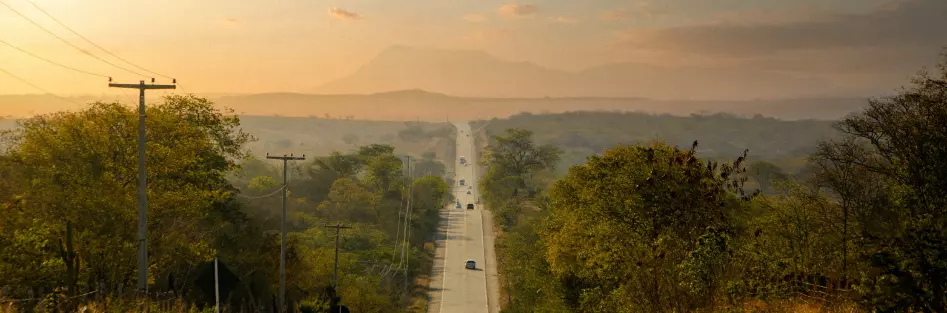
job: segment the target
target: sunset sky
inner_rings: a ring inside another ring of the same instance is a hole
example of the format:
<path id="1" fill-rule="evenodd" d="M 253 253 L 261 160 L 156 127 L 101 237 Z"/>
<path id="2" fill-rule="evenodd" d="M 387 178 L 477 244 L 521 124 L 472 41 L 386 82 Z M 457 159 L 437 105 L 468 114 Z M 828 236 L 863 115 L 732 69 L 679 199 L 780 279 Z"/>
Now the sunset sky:
<path id="1" fill-rule="evenodd" d="M 867 83 L 901 81 L 905 75 L 936 60 L 939 47 L 947 45 L 947 0 L 598 0 L 592 1 L 558 0 L 515 2 L 488 0 L 420 1 L 362 0 L 336 1 L 310 0 L 176 0 L 154 1 L 73 0 L 33 0 L 37 5 L 75 31 L 121 57 L 147 69 L 177 78 L 186 92 L 248 93 L 305 90 L 351 73 L 387 47 L 396 44 L 421 47 L 482 50 L 505 60 L 528 61 L 553 69 L 576 70 L 613 62 L 636 62 L 670 66 L 717 66 L 750 68 L 828 77 L 838 80 Z M 65 44 L 0 4 L 0 40 L 31 53 L 79 69 L 114 77 L 117 82 L 136 82 L 142 78 L 104 63 Z M 107 87 L 107 78 L 77 73 L 37 59 L 0 42 L 0 67 L 46 90 L 62 95 L 118 93 Z M 0 0 L 49 30 L 98 57 L 136 71 L 142 72 L 94 48 L 43 14 L 28 0 Z M 0 71 L 0 94 L 42 93 Z"/>

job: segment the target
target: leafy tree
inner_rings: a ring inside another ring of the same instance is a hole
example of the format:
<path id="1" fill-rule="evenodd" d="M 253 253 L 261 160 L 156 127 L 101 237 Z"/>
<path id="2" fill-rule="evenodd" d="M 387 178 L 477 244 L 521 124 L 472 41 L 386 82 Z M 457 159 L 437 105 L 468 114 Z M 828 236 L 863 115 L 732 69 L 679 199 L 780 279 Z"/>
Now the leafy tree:
<path id="1" fill-rule="evenodd" d="M 15 252 L 6 250 L 30 242 L 47 253 L 49 244 L 65 237 L 66 223 L 71 222 L 81 266 L 79 284 L 88 287 L 91 282 L 103 281 L 112 288 L 134 276 L 137 247 L 136 211 L 137 173 L 137 112 L 117 103 L 96 103 L 83 110 L 37 116 L 21 122 L 19 129 L 3 133 L 11 145 L 5 153 L 2 164 L 17 180 L 2 196 L 6 199 L 22 199 L 22 206 L 5 206 L 0 216 L 19 211 L 17 219 L 3 221 L 13 223 L 0 226 L 0 237 L 20 241 L 15 246 L 0 246 L 0 256 Z M 219 111 L 207 100 L 191 96 L 169 96 L 161 103 L 148 108 L 149 141 L 147 149 L 149 190 L 148 223 L 151 258 L 150 280 L 154 281 L 182 268 L 210 258 L 213 253 L 211 230 L 217 229 L 232 207 L 227 204 L 233 190 L 225 175 L 237 168 L 236 161 L 247 156 L 242 146 L 252 138 L 239 130 L 239 118 Z M 33 240 L 17 234 L 17 229 L 34 229 Z"/>
<path id="2" fill-rule="evenodd" d="M 769 194 L 774 192 L 773 183 L 783 180 L 785 180 L 789 177 L 780 168 L 771 162 L 761 161 L 751 163 L 747 168 L 750 177 L 752 177 L 759 185 L 761 192 Z"/>
<path id="3" fill-rule="evenodd" d="M 320 157 L 316 157 L 313 162 L 318 169 L 334 172 L 338 178 L 353 177 L 363 168 L 365 162 L 355 155 L 345 155 L 338 152 L 333 152 L 328 156 Z"/>
<path id="4" fill-rule="evenodd" d="M 549 145 L 537 146 L 532 139 L 532 132 L 524 129 L 508 129 L 505 136 L 493 136 L 495 143 L 488 146 L 484 155 L 482 163 L 496 168 L 507 176 L 516 176 L 524 178 L 536 171 L 548 168 L 553 168 L 561 153 L 559 148 Z"/>
<path id="5" fill-rule="evenodd" d="M 847 117 L 836 126 L 845 135 L 842 139 L 823 142 L 812 159 L 820 165 L 819 181 L 830 190 L 842 207 L 845 220 L 851 217 L 857 224 L 860 258 L 868 267 L 861 271 L 860 291 L 865 294 L 865 305 L 877 311 L 904 311 L 941 312 L 947 310 L 947 232 L 947 198 L 943 191 L 947 189 L 947 147 L 941 143 L 947 142 L 947 57 L 947 52 L 935 73 L 923 72 L 910 85 L 895 96 L 870 101 L 868 108 L 860 114 Z"/>
<path id="6" fill-rule="evenodd" d="M 377 215 L 373 207 L 372 198 L 372 194 L 360 186 L 352 180 L 348 178 L 341 178 L 332 184 L 328 197 L 328 201 L 323 202 L 319 206 L 320 215 L 330 220 L 337 221 L 343 220 L 347 221 L 366 222 L 373 222 L 377 220 Z"/>
<path id="7" fill-rule="evenodd" d="M 432 152 L 423 154 L 421 159 L 414 164 L 413 177 L 415 178 L 419 178 L 430 175 L 431 176 L 443 177 L 446 173 L 446 166 L 441 161 L 437 160 L 436 155 Z"/>
<path id="8" fill-rule="evenodd" d="M 745 200 L 752 196 L 742 192 L 742 156 L 732 163 L 720 165 L 696 157 L 696 141 L 691 150 L 681 150 L 659 142 L 645 146 L 621 146 L 608 150 L 601 156 L 592 156 L 586 165 L 571 168 L 567 177 L 557 182 L 551 191 L 552 207 L 541 234 L 546 244 L 546 253 L 551 271 L 565 286 L 565 301 L 573 310 L 586 312 L 683 311 L 713 302 L 714 290 L 708 283 L 721 277 L 720 269 L 726 261 L 713 258 L 728 250 L 724 234 L 735 233 L 734 218 L 742 209 L 741 198 Z"/>

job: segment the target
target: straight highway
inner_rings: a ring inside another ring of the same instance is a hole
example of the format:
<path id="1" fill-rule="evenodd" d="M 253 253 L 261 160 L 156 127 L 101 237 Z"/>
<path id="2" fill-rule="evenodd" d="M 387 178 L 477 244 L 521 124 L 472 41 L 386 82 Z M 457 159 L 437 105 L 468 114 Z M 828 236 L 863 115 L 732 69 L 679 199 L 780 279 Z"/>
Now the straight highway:
<path id="1" fill-rule="evenodd" d="M 457 136 L 457 160 L 455 160 L 454 196 L 460 204 L 460 209 L 455 203 L 442 210 L 440 227 L 436 243 L 435 260 L 430 288 L 429 313 L 494 313 L 500 311 L 497 301 L 496 274 L 493 246 L 492 222 L 489 213 L 485 212 L 477 201 L 478 193 L 478 180 L 476 166 L 478 157 L 474 148 L 474 138 L 468 122 L 456 122 Z M 477 263 L 474 269 L 465 268 L 466 260 L 473 260 Z M 475 207 L 471 211 L 467 208 L 470 203 Z M 465 157 L 466 162 L 462 163 L 459 156 Z"/>

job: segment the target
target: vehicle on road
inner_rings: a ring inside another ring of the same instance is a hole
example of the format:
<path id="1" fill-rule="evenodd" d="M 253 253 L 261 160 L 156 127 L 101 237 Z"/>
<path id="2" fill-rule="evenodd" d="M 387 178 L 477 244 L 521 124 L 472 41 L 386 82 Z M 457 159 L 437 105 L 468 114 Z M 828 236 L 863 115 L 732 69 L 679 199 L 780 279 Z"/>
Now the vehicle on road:
<path id="1" fill-rule="evenodd" d="M 468 195 L 471 194 L 471 191 L 468 190 L 467 193 Z"/>
<path id="2" fill-rule="evenodd" d="M 459 159 L 461 164 L 466 164 L 466 160 L 464 156 L 460 156 Z"/>
<path id="3" fill-rule="evenodd" d="M 465 268 L 468 269 L 476 269 L 476 261 L 472 259 L 468 259 L 465 263 Z"/>
<path id="4" fill-rule="evenodd" d="M 468 203 L 467 206 L 467 210 L 473 210 L 474 208 L 474 204 L 470 203 Z"/>
<path id="5" fill-rule="evenodd" d="M 456 204 L 456 208 L 462 208 L 462 206 L 460 202 L 457 202 Z"/>
<path id="6" fill-rule="evenodd" d="M 463 186 L 465 185 L 465 181 L 464 179 L 460 179 L 459 182 L 460 185 Z"/>

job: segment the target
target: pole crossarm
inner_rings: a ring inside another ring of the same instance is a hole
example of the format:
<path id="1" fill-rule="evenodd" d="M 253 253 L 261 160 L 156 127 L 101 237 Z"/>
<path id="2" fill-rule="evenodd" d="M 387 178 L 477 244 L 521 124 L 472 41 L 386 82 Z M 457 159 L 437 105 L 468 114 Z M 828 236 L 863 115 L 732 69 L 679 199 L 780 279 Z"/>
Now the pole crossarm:
<path id="1" fill-rule="evenodd" d="M 109 83 L 109 87 L 119 88 L 140 89 L 144 89 L 148 90 L 153 89 L 176 89 L 176 85 L 166 85 L 144 84 L 145 83 L 137 84 L 121 84 Z"/>

